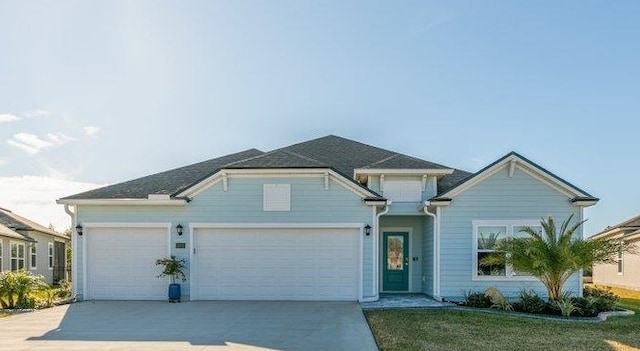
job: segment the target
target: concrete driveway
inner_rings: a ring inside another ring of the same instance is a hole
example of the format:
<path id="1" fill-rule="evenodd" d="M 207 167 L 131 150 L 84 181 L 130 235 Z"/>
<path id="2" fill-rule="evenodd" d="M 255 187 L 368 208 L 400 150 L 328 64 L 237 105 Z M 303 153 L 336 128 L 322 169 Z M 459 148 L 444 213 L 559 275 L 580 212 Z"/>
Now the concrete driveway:
<path id="1" fill-rule="evenodd" d="M 209 301 L 180 303 L 124 301 L 88 301 L 4 318 L 0 318 L 0 350 L 235 350 L 377 350 L 374 340 L 358 304 L 347 302 L 234 302 Z"/>

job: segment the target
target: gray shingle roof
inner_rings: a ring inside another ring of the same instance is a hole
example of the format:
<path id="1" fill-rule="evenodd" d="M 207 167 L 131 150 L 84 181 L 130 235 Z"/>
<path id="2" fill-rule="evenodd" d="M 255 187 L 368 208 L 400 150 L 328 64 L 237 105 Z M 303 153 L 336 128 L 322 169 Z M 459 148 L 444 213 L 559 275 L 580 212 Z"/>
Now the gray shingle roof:
<path id="1" fill-rule="evenodd" d="M 327 168 L 331 166 L 307 157 L 282 149 L 273 151 L 251 158 L 232 163 L 225 166 L 226 169 L 267 168 Z"/>
<path id="2" fill-rule="evenodd" d="M 383 149 L 348 139 L 332 135 L 327 136 L 292 145 L 281 149 L 305 156 L 330 166 L 342 173 L 348 176 L 352 176 L 355 168 L 369 168 L 373 169 L 392 168 L 426 169 L 450 169 L 448 167 L 395 152 Z"/>
<path id="3" fill-rule="evenodd" d="M 216 172 L 225 165 L 236 161 L 254 157 L 264 153 L 256 149 L 250 149 L 244 151 L 190 165 L 167 171 L 120 183 L 81 193 L 63 198 L 64 199 L 98 199 L 121 198 L 147 198 L 149 194 L 161 194 L 174 195 L 198 183 Z"/>
<path id="4" fill-rule="evenodd" d="M 19 215 L 16 214 L 9 210 L 0 207 L 0 224 L 10 229 L 11 230 L 16 231 L 20 234 L 23 235 L 22 231 L 35 231 L 43 233 L 68 239 L 66 235 L 59 233 L 44 226 Z M 24 235 L 27 240 L 32 240 L 25 235 Z"/>
<path id="5" fill-rule="evenodd" d="M 164 194 L 174 196 L 203 180 L 222 169 L 275 168 L 330 168 L 344 175 L 352 181 L 354 169 L 358 168 L 379 169 L 452 169 L 442 165 L 333 135 L 327 136 L 296 144 L 265 153 L 256 149 L 252 149 L 210 160 L 89 191 L 63 198 L 62 200 L 87 199 L 147 198 L 149 194 Z M 456 181 L 471 174 L 456 169 L 452 175 L 443 177 L 443 181 Z"/>

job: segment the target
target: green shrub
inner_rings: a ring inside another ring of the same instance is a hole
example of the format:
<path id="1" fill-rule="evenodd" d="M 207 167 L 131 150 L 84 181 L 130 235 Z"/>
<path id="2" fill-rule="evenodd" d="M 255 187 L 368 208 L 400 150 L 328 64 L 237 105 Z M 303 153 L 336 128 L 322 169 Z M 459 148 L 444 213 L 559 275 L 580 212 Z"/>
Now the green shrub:
<path id="1" fill-rule="evenodd" d="M 540 313 L 544 312 L 547 306 L 546 302 L 533 290 L 528 290 L 522 289 L 520 293 L 520 300 L 518 304 L 519 309 L 524 312 L 531 313 Z"/>
<path id="2" fill-rule="evenodd" d="M 557 309 L 561 312 L 562 316 L 567 317 L 576 312 L 580 312 L 579 307 L 574 304 L 574 300 L 567 296 L 562 296 L 562 297 L 552 302 L 552 306 Z"/>
<path id="3" fill-rule="evenodd" d="M 72 284 L 69 280 L 63 279 L 58 282 L 58 288 L 55 293 L 55 297 L 59 298 L 60 299 L 68 299 L 72 294 Z"/>
<path id="4" fill-rule="evenodd" d="M 487 296 L 481 292 L 472 292 L 470 291 L 464 294 L 464 305 L 471 307 L 488 308 L 492 306 L 491 298 Z"/>
<path id="5" fill-rule="evenodd" d="M 48 287 L 44 281 L 42 276 L 33 274 L 27 271 L 20 270 L 15 272 L 6 271 L 0 273 L 0 306 L 5 309 L 27 309 L 35 307 L 35 299 L 30 295 L 35 291 Z"/>
<path id="6" fill-rule="evenodd" d="M 618 302 L 619 298 L 618 296 L 614 294 L 610 288 L 597 288 L 585 287 L 583 293 L 584 298 L 588 299 L 592 298 L 592 302 L 594 309 L 600 312 L 607 311 L 611 311 L 614 307 L 615 303 Z"/>

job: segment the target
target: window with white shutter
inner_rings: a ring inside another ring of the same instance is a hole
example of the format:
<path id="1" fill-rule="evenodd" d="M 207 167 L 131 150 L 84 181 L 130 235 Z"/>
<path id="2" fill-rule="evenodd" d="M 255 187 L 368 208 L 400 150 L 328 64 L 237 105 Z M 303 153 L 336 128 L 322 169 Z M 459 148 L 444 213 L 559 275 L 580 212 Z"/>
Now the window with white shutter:
<path id="1" fill-rule="evenodd" d="M 290 184 L 263 184 L 263 211 L 290 211 L 290 202 L 291 188 Z"/>

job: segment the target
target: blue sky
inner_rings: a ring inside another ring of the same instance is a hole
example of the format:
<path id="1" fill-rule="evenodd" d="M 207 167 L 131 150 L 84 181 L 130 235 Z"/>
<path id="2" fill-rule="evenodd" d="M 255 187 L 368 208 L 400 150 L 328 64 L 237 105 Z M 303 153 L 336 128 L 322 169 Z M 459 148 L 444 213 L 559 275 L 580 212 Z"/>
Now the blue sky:
<path id="1" fill-rule="evenodd" d="M 67 217 L 54 199 L 100 185 L 113 183 L 253 147 L 267 150 L 331 133 L 474 172 L 513 149 L 602 200 L 587 212 L 589 234 L 640 213 L 640 192 L 637 188 L 640 112 L 640 20 L 640 1 L 564 1 L 350 1 L 121 1 L 0 1 L 0 167 L 0 205 L 59 227 L 67 225 Z"/>

